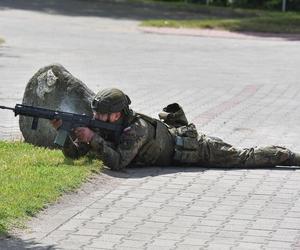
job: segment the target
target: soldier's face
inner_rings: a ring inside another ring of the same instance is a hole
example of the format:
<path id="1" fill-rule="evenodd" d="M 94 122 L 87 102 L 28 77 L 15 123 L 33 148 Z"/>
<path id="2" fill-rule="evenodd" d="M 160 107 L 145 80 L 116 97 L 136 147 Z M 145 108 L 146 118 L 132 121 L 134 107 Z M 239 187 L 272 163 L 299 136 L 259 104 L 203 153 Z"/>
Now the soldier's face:
<path id="1" fill-rule="evenodd" d="M 94 118 L 105 122 L 109 122 L 111 123 L 115 122 L 119 120 L 121 116 L 121 113 L 119 112 L 108 114 L 103 114 L 94 112 Z"/>
<path id="2" fill-rule="evenodd" d="M 94 113 L 94 119 L 100 120 L 106 122 L 107 122 L 108 118 L 108 114 L 103 114 L 94 112 L 93 115 Z"/>

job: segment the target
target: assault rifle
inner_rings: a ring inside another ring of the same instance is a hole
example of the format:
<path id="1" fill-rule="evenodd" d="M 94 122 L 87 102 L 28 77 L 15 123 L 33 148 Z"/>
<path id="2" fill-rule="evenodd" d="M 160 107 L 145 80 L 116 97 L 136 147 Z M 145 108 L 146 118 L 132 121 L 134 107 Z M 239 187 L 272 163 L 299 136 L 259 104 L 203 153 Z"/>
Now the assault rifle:
<path id="1" fill-rule="evenodd" d="M 84 114 L 80 115 L 80 114 L 65 112 L 43 108 L 26 105 L 20 104 L 16 104 L 14 108 L 4 106 L 0 106 L 0 109 L 6 109 L 14 111 L 15 116 L 19 115 L 33 117 L 31 129 L 36 130 L 38 125 L 39 118 L 51 120 L 58 119 L 62 121 L 62 124 L 58 131 L 57 135 L 54 142 L 57 145 L 62 147 L 65 143 L 67 137 L 73 128 L 80 127 L 88 127 L 92 129 L 101 129 L 115 132 L 115 136 L 117 136 L 121 133 L 122 127 L 121 125 L 114 124 L 101 121 Z"/>

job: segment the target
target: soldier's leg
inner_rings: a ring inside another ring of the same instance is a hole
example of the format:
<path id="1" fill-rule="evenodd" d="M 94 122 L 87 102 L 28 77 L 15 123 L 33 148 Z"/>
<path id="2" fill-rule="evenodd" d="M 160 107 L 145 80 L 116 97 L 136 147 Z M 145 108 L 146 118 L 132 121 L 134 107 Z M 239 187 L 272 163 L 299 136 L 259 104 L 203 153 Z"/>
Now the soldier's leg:
<path id="1" fill-rule="evenodd" d="M 284 166 L 293 165 L 299 165 L 299 160 L 293 152 L 286 148 L 278 146 L 257 147 L 255 148 L 238 149 L 218 138 L 202 135 L 200 136 L 199 145 L 200 145 L 199 152 L 201 158 L 200 163 L 206 165 L 222 167 L 269 167 L 279 165 L 286 165 Z"/>

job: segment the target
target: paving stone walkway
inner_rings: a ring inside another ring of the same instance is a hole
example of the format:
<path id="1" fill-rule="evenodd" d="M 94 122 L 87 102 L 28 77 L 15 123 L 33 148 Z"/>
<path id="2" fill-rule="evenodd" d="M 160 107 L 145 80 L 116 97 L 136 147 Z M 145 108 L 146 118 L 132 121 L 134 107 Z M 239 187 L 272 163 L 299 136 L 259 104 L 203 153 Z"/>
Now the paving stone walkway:
<path id="1" fill-rule="evenodd" d="M 0 49 L 0 104 L 11 106 L 22 100 L 22 95 L 27 81 L 39 67 L 58 61 L 96 92 L 100 88 L 112 86 L 122 88 L 131 96 L 134 109 L 155 116 L 167 104 L 176 101 L 183 105 L 189 119 L 195 123 L 200 131 L 221 138 L 239 147 L 274 144 L 283 145 L 300 152 L 299 136 L 300 128 L 299 41 L 266 39 L 236 39 L 145 33 L 138 26 L 138 15 L 126 15 L 115 7 L 109 16 L 103 1 L 98 1 L 98 5 L 87 5 L 80 1 L 73 0 L 76 10 L 69 10 L 59 1 L 53 1 L 50 5 L 37 0 L 27 5 L 18 0 L 10 1 L 3 0 L 0 4 L 0 36 L 5 38 L 6 42 Z M 0 249 L 218 249 L 300 249 L 300 170 L 280 167 L 273 169 L 212 169 L 196 167 L 169 167 L 165 168 L 153 167 L 139 169 L 131 168 L 119 173 L 107 170 L 84 185 L 78 193 L 67 195 L 56 204 L 51 206 L 30 222 L 26 230 L 15 233 L 11 239 L 1 239 Z M 1 112 L 0 139 L 11 139 L 20 137 L 17 120 L 10 112 Z"/>

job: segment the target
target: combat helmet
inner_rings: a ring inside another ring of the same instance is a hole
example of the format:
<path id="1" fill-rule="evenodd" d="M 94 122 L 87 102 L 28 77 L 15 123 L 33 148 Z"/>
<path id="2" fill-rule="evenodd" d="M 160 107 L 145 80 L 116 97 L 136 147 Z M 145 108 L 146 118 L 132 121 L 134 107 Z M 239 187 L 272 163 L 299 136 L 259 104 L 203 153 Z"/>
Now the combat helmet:
<path id="1" fill-rule="evenodd" d="M 130 98 L 120 90 L 116 88 L 108 88 L 100 91 L 96 94 L 91 104 L 91 107 L 94 112 L 101 113 L 107 113 L 122 112 L 126 115 L 130 112 L 129 106 L 131 102 Z"/>

